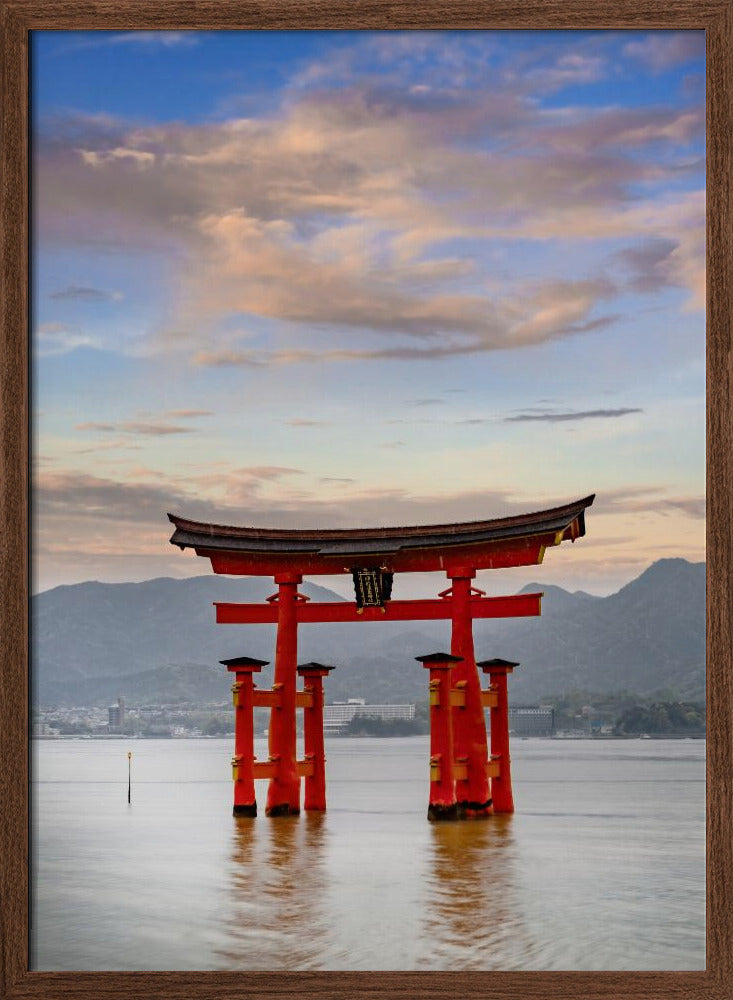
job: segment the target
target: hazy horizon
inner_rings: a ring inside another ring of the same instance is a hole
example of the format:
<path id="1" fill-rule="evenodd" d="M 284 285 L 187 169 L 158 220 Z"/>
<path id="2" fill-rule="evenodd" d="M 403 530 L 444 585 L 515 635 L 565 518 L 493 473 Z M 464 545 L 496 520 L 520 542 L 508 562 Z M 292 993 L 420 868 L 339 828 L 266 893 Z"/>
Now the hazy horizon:
<path id="1" fill-rule="evenodd" d="M 492 582 L 508 571 L 515 580 L 518 572 L 527 577 L 527 582 L 521 583 L 518 589 L 523 589 L 530 583 L 536 583 L 539 587 L 560 586 L 542 581 L 542 566 L 530 566 L 510 570 L 482 571 L 477 575 L 477 581 L 483 584 L 484 589 L 490 588 L 489 593 L 514 593 L 518 590 Z M 61 587 L 78 586 L 97 583 L 107 585 L 141 584 L 162 580 L 181 581 L 216 577 L 212 571 L 184 576 L 161 575 L 133 580 L 110 580 L 90 579 L 53 585 L 42 590 L 33 588 L 33 596 L 39 596 Z M 408 588 L 402 587 L 402 591 L 414 597 L 429 597 L 434 596 L 430 583 L 442 586 L 440 574 L 400 574 L 401 579 L 408 582 Z M 353 585 L 348 574 L 324 576 L 305 575 L 304 582 L 325 588 L 347 598 L 353 598 Z M 682 557 L 665 557 L 650 564 L 611 590 L 590 592 L 581 588 L 571 589 L 564 587 L 560 588 L 571 594 L 587 593 L 591 596 L 605 597 L 617 592 L 635 580 L 657 563 L 679 559 L 689 565 L 704 565 L 706 560 L 689 560 Z M 227 575 L 227 579 L 259 579 L 259 577 L 247 576 L 235 577 Z M 410 577 L 414 581 L 413 588 L 409 588 Z"/>

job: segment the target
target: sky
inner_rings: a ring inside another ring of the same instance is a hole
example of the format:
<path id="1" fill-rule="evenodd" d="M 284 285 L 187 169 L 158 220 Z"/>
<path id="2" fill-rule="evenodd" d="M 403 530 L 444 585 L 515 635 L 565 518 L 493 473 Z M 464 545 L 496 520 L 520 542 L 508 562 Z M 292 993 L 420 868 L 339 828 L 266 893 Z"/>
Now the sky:
<path id="1" fill-rule="evenodd" d="M 602 594 L 613 592 L 659 558 L 705 559 L 704 32 L 32 32 L 34 590 L 87 580 L 126 581 L 207 574 L 209 562 L 172 548 L 166 511 L 216 523 L 279 527 L 342 527 L 467 521 L 538 510 L 596 493 L 583 540 L 548 551 L 543 566 L 481 574 L 478 583 L 490 593 L 513 593 L 531 580 Z M 446 586 L 437 577 L 404 576 L 394 596 L 430 596 Z M 347 577 L 315 580 L 348 594 Z"/>

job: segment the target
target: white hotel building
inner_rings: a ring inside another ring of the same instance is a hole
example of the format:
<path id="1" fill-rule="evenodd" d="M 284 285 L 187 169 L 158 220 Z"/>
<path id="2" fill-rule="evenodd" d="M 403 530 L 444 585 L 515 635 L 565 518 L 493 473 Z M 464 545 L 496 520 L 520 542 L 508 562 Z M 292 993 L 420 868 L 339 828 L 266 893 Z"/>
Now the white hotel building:
<path id="1" fill-rule="evenodd" d="M 401 719 L 410 720 L 415 718 L 415 704 L 366 704 L 365 699 L 352 698 L 345 702 L 338 702 L 324 706 L 324 733 L 338 734 L 356 716 L 363 716 L 376 717 L 387 720 L 394 719 Z"/>

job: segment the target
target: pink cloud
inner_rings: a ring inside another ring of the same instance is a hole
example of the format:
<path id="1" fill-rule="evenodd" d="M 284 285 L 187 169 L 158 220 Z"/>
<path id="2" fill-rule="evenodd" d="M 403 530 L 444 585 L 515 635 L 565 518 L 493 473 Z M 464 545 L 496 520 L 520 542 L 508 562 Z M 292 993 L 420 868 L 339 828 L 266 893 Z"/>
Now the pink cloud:
<path id="1" fill-rule="evenodd" d="M 443 254 L 446 241 L 462 240 L 488 249 L 498 240 L 544 242 L 626 240 L 631 244 L 663 239 L 672 244 L 666 264 L 657 271 L 658 282 L 688 289 L 690 306 L 702 305 L 704 202 L 700 192 L 662 196 L 665 180 L 698 167 L 679 153 L 702 133 L 702 111 L 659 107 L 627 109 L 544 108 L 530 97 L 534 84 L 527 74 L 491 90 L 451 83 L 405 88 L 393 77 L 377 81 L 365 73 L 340 88 L 311 84 L 290 91 L 287 102 L 271 115 L 195 125 L 167 123 L 135 127 L 93 122 L 39 144 L 38 219 L 47 238 L 162 250 L 175 267 L 179 307 L 168 324 L 177 334 L 159 335 L 150 349 L 188 351 L 196 364 L 237 365 L 286 364 L 295 361 L 440 357 L 532 345 L 594 329 L 611 319 L 597 310 L 618 291 L 601 275 L 567 285 L 568 299 L 541 301 L 535 289 L 518 278 L 505 299 L 487 293 L 476 264 L 481 252 Z M 339 344 L 323 349 L 302 341 L 263 354 L 232 334 L 215 333 L 219 322 L 234 312 L 310 331 L 323 325 L 341 333 Z M 605 73 L 603 59 L 591 49 L 563 51 L 544 68 L 579 80 Z M 686 36 L 674 35 L 663 58 L 656 34 L 626 47 L 634 58 L 648 47 L 657 60 L 686 51 Z M 439 63 L 449 75 L 472 73 L 468 51 L 453 44 Z M 416 345 L 352 347 L 365 331 L 414 338 Z M 378 58 L 406 44 L 395 36 L 377 45 Z M 338 72 L 350 72 L 364 55 L 357 45 Z M 548 279 L 548 296 L 563 283 Z M 436 39 L 423 39 L 433 56 Z"/>
<path id="2" fill-rule="evenodd" d="M 703 31 L 669 31 L 652 33 L 641 41 L 635 40 L 629 42 L 624 48 L 624 54 L 649 66 L 657 73 L 687 62 L 704 58 L 705 54 L 705 35 Z"/>

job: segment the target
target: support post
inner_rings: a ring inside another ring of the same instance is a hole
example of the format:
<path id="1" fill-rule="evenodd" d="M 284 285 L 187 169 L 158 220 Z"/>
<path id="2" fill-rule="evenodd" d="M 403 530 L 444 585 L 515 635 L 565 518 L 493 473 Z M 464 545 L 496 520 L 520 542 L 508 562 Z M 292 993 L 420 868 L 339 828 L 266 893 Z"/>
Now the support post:
<path id="1" fill-rule="evenodd" d="M 266 811 L 267 816 L 296 815 L 300 813 L 300 780 L 297 767 L 296 752 L 297 609 L 297 585 L 302 581 L 302 575 L 293 573 L 284 573 L 276 576 L 275 581 L 279 588 L 277 597 L 278 611 L 274 686 L 280 693 L 279 705 L 271 709 L 269 732 L 269 759 L 277 764 L 276 775 L 270 779 L 267 796 Z"/>
<path id="2" fill-rule="evenodd" d="M 451 701 L 451 678 L 452 668 L 461 658 L 446 653 L 436 653 L 416 657 L 430 673 L 430 787 L 428 819 L 432 821 L 458 819 L 454 776 L 454 746 Z"/>
<path id="3" fill-rule="evenodd" d="M 257 813 L 254 779 L 254 673 L 260 672 L 262 667 L 269 662 L 247 657 L 239 657 L 220 661 L 235 677 L 232 687 L 233 704 L 235 711 L 235 738 L 234 755 L 232 759 L 232 773 L 234 785 L 234 796 L 233 815 L 255 817 Z"/>
<path id="4" fill-rule="evenodd" d="M 451 653 L 463 662 L 456 663 L 453 673 L 453 683 L 465 682 L 465 705 L 453 709 L 454 744 L 456 759 L 466 763 L 466 778 L 456 781 L 456 797 L 459 813 L 466 817 L 483 817 L 491 814 L 492 804 L 489 780 L 486 773 L 488 744 L 480 684 L 475 658 L 472 628 L 471 600 L 472 590 L 471 580 L 475 577 L 475 571 L 470 567 L 455 566 L 447 568 L 447 574 L 451 581 L 449 592 L 452 605 L 452 624 Z"/>
<path id="5" fill-rule="evenodd" d="M 328 676 L 333 667 L 314 662 L 298 665 L 297 672 L 304 680 L 304 689 L 311 694 L 310 703 L 304 707 L 304 741 L 305 759 L 313 763 L 313 773 L 304 778 L 304 811 L 326 811 L 325 754 L 323 712 L 324 697 L 323 686 L 323 678 Z"/>
<path id="6" fill-rule="evenodd" d="M 485 674 L 489 675 L 492 689 L 496 691 L 496 704 L 490 708 L 491 756 L 493 760 L 498 760 L 499 774 L 491 779 L 491 784 L 494 813 L 514 813 L 514 807 L 511 777 L 507 676 L 520 664 L 497 658 L 483 661 L 477 664 Z"/>

